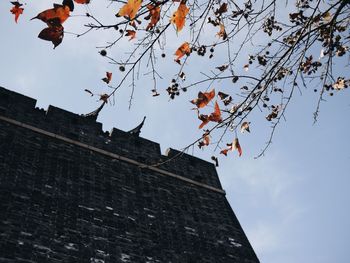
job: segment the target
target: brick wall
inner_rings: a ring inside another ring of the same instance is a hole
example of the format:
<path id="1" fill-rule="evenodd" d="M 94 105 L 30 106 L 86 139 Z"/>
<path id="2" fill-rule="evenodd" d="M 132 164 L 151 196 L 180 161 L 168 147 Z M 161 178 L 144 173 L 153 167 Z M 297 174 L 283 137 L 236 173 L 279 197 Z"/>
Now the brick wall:
<path id="1" fill-rule="evenodd" d="M 228 202 L 221 187 L 214 165 L 192 156 L 185 154 L 155 169 L 146 165 L 167 160 L 179 152 L 170 148 L 167 156 L 161 155 L 159 144 L 114 128 L 111 133 L 103 133 L 101 124 L 91 117 L 85 117 L 50 106 L 47 111 L 35 108 L 36 101 L 23 95 L 0 88 L 0 262 L 171 262 L 175 263 L 198 262 L 259 262 Z"/>

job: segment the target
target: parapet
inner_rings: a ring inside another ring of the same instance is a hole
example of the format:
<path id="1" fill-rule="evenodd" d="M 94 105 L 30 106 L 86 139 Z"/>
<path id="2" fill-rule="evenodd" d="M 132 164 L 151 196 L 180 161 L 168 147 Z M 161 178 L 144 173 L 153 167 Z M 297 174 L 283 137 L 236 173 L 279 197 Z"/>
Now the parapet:
<path id="1" fill-rule="evenodd" d="M 0 116 L 9 119 L 32 126 L 37 128 L 82 144 L 87 145 L 124 157 L 134 160 L 145 165 L 152 165 L 157 164 L 159 168 L 189 179 L 222 190 L 214 164 L 185 153 L 172 149 L 168 149 L 166 155 L 162 155 L 160 149 L 160 145 L 157 143 L 138 136 L 132 133 L 113 128 L 111 132 L 103 132 L 101 123 L 92 118 L 70 112 L 50 105 L 47 110 L 36 108 L 36 100 L 18 93 L 0 87 Z"/>

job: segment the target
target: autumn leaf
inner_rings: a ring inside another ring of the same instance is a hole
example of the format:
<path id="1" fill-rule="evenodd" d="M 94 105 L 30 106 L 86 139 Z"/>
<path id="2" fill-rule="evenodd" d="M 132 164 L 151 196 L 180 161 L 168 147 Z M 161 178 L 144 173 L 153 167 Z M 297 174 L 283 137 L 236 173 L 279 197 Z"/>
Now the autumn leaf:
<path id="1" fill-rule="evenodd" d="M 341 90 L 345 88 L 345 82 L 344 78 L 339 77 L 337 80 L 332 86 L 335 90 Z"/>
<path id="2" fill-rule="evenodd" d="M 46 23 L 50 22 L 51 20 L 55 20 L 59 21 L 59 25 L 60 24 L 64 23 L 69 16 L 70 14 L 70 10 L 69 6 L 65 5 L 54 4 L 54 8 L 46 10 L 40 13 L 35 17 L 31 19 L 39 19 Z"/>
<path id="3" fill-rule="evenodd" d="M 50 25 L 49 23 L 49 26 L 41 31 L 38 36 L 38 38 L 45 40 L 50 41 L 53 43 L 55 49 L 56 48 L 62 42 L 64 34 L 64 29 L 62 25 L 60 24 Z"/>
<path id="4" fill-rule="evenodd" d="M 194 104 L 198 107 L 196 108 L 202 108 L 206 106 L 215 96 L 215 89 L 214 89 L 209 92 L 203 92 L 205 93 L 199 92 L 198 94 L 198 98 L 195 99 L 190 102 Z"/>
<path id="5" fill-rule="evenodd" d="M 250 132 L 250 125 L 249 127 L 250 123 L 251 122 L 243 122 L 241 126 L 241 133 L 244 133 L 245 131 Z"/>
<path id="6" fill-rule="evenodd" d="M 228 148 L 224 149 L 219 153 L 221 154 L 225 154 L 223 155 L 227 156 L 228 151 L 232 151 L 237 150 L 239 154 L 240 157 L 242 154 L 242 149 L 239 142 L 238 138 L 235 138 L 233 142 L 229 144 L 227 144 Z"/>
<path id="7" fill-rule="evenodd" d="M 174 12 L 170 20 L 170 22 L 176 25 L 176 29 L 177 31 L 178 32 L 182 30 L 185 24 L 185 18 L 189 11 L 189 9 L 186 5 L 185 1 L 181 1 L 181 2 L 177 10 L 177 11 Z"/>
<path id="8" fill-rule="evenodd" d="M 15 15 L 15 21 L 17 24 L 19 16 L 23 13 L 24 10 L 25 9 L 20 6 L 24 5 L 18 2 L 10 2 L 14 5 L 10 11 L 11 13 Z"/>
<path id="9" fill-rule="evenodd" d="M 125 36 L 129 36 L 130 37 L 129 40 L 130 41 L 136 37 L 136 31 L 134 30 L 126 30 L 126 32 Z"/>
<path id="10" fill-rule="evenodd" d="M 223 39 L 224 40 L 228 39 L 227 38 L 227 34 L 225 28 L 226 27 L 222 24 L 219 24 L 220 30 L 217 34 L 217 36 Z"/>
<path id="11" fill-rule="evenodd" d="M 64 6 L 68 6 L 71 12 L 73 12 L 74 8 L 74 5 L 73 0 L 63 0 L 62 5 Z"/>
<path id="12" fill-rule="evenodd" d="M 191 51 L 191 50 L 190 46 L 188 42 L 184 42 L 176 51 L 174 55 L 178 57 L 174 58 L 176 59 L 174 60 L 178 62 L 184 55 L 190 55 Z"/>
<path id="13" fill-rule="evenodd" d="M 135 17 L 137 13 L 141 6 L 142 2 L 142 0 L 128 0 L 128 2 L 119 10 L 118 15 L 119 16 L 123 16 L 127 17 L 131 20 L 133 20 Z"/>
<path id="14" fill-rule="evenodd" d="M 90 0 L 75 0 L 73 1 L 79 4 L 89 4 L 90 2 Z"/>
<path id="15" fill-rule="evenodd" d="M 212 112 L 209 116 L 207 115 L 198 115 L 198 117 L 202 122 L 199 127 L 200 130 L 202 128 L 211 121 L 214 122 L 218 122 L 218 123 L 222 122 L 221 113 L 221 111 L 217 102 L 215 102 L 214 112 Z"/>
<path id="16" fill-rule="evenodd" d="M 215 68 L 222 72 L 226 70 L 229 66 L 230 65 L 227 64 L 220 66 L 217 67 Z"/>
<path id="17" fill-rule="evenodd" d="M 108 84 L 109 84 L 112 78 L 112 73 L 110 72 L 106 72 L 106 77 L 105 77 L 101 80 L 103 81 Z"/>
<path id="18" fill-rule="evenodd" d="M 146 20 L 151 19 L 151 20 L 148 25 L 147 24 L 146 30 L 152 29 L 158 22 L 160 19 L 160 13 L 161 9 L 160 6 L 152 5 L 153 4 L 148 4 L 147 7 L 149 11 L 149 15 L 146 17 L 145 18 Z"/>
<path id="19" fill-rule="evenodd" d="M 220 7 L 218 7 L 220 8 L 216 10 L 215 13 L 216 16 L 220 16 L 224 13 L 227 12 L 227 3 L 222 3 Z"/>
<path id="20" fill-rule="evenodd" d="M 200 142 L 199 140 L 198 147 L 201 148 L 205 146 L 208 146 L 210 143 L 210 134 L 209 130 L 206 130 L 204 134 L 202 135 L 202 139 Z"/>

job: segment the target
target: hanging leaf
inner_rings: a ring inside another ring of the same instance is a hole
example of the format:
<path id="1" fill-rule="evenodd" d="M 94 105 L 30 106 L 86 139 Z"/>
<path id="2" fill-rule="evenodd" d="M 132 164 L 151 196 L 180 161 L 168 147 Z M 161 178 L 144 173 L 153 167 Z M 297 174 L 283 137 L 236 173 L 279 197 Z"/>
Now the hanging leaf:
<path id="1" fill-rule="evenodd" d="M 230 65 L 227 64 L 223 65 L 215 68 L 222 72 L 226 70 L 229 66 Z"/>
<path id="2" fill-rule="evenodd" d="M 112 73 L 110 72 L 106 72 L 106 77 L 105 77 L 101 80 L 103 81 L 108 84 L 109 84 L 112 78 Z"/>
<path id="3" fill-rule="evenodd" d="M 176 25 L 176 28 L 177 32 L 180 32 L 183 28 L 185 24 L 185 18 L 189 11 L 189 9 L 186 5 L 185 1 L 181 1 L 181 2 L 177 10 L 177 11 L 174 12 L 171 19 L 170 18 L 170 22 Z"/>
<path id="4" fill-rule="evenodd" d="M 14 5 L 10 11 L 11 13 L 15 15 L 15 21 L 17 24 L 19 16 L 23 13 L 24 9 L 25 8 L 20 7 L 24 4 L 22 4 L 17 1 L 18 2 L 10 2 Z"/>
<path id="5" fill-rule="evenodd" d="M 205 125 L 211 121 L 214 122 L 218 122 L 218 123 L 222 122 L 221 113 L 221 111 L 217 102 L 215 102 L 214 112 L 212 112 L 209 116 L 207 115 L 199 115 L 198 113 L 198 117 L 202 122 L 199 127 L 199 129 L 203 128 Z"/>
<path id="6" fill-rule="evenodd" d="M 242 154 L 242 149 L 239 142 L 238 138 L 235 138 L 233 142 L 228 144 L 227 143 L 228 148 L 224 149 L 219 153 L 221 154 L 225 154 L 223 155 L 227 156 L 228 151 L 232 151 L 237 150 L 239 154 L 240 157 Z"/>
<path id="7" fill-rule="evenodd" d="M 64 6 L 68 6 L 71 12 L 74 10 L 74 5 L 73 0 L 63 0 L 62 5 Z"/>
<path id="8" fill-rule="evenodd" d="M 205 93 L 199 92 L 198 94 L 198 98 L 195 99 L 190 102 L 194 104 L 198 107 L 196 108 L 202 108 L 206 106 L 215 96 L 215 89 L 214 89 L 209 92 L 203 92 Z"/>
<path id="9" fill-rule="evenodd" d="M 126 32 L 125 36 L 129 36 L 130 37 L 129 40 L 130 41 L 136 37 L 136 31 L 134 30 L 126 30 Z"/>
<path id="10" fill-rule="evenodd" d="M 144 18 L 147 20 L 151 19 L 151 20 L 148 25 L 147 24 L 146 30 L 152 29 L 158 22 L 160 19 L 160 13 L 161 9 L 160 6 L 152 5 L 153 4 L 148 4 L 147 7 L 149 11 L 149 15 L 146 17 Z"/>
<path id="11" fill-rule="evenodd" d="M 178 57 L 175 58 L 175 61 L 179 62 L 181 58 L 185 55 L 190 55 L 191 51 L 191 50 L 190 46 L 188 42 L 184 42 L 176 51 L 174 55 Z"/>
<path id="12" fill-rule="evenodd" d="M 63 24 L 69 16 L 70 14 L 70 10 L 69 6 L 65 5 L 54 4 L 54 8 L 46 10 L 40 13 L 35 17 L 31 19 L 39 19 L 46 23 L 47 23 L 52 20 L 56 20 L 59 21 L 59 24 Z"/>
<path id="13" fill-rule="evenodd" d="M 202 135 L 202 139 L 200 142 L 199 140 L 198 147 L 201 148 L 205 146 L 208 146 L 210 143 L 210 137 L 209 133 L 210 134 L 209 130 L 206 130 L 204 134 Z"/>
<path id="14" fill-rule="evenodd" d="M 226 27 L 222 24 L 219 24 L 220 30 L 217 34 L 217 36 L 223 39 L 224 40 L 228 39 L 227 38 L 227 34 L 225 28 Z"/>
<path id="15" fill-rule="evenodd" d="M 251 122 L 243 122 L 241 126 L 241 133 L 244 133 L 245 131 L 250 132 L 250 125 L 249 127 L 250 123 Z"/>
<path id="16" fill-rule="evenodd" d="M 79 4 L 89 4 L 90 2 L 90 0 L 75 0 L 73 1 Z"/>
<path id="17" fill-rule="evenodd" d="M 48 41 L 51 41 L 53 44 L 55 49 L 62 41 L 64 36 L 64 29 L 62 25 L 60 24 L 49 24 L 49 26 L 41 31 L 38 36 L 38 38 Z"/>
<path id="18" fill-rule="evenodd" d="M 131 20 L 133 20 L 135 17 L 137 13 L 141 6 L 142 2 L 142 0 L 128 0 L 128 1 L 119 11 L 117 15 L 119 16 L 123 16 L 127 17 Z"/>

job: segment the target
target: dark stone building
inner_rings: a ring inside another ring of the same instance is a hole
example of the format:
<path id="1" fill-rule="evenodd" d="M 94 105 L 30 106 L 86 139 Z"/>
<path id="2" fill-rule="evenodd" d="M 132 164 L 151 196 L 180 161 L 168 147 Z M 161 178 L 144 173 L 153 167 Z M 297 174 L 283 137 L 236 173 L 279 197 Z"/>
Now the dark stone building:
<path id="1" fill-rule="evenodd" d="M 102 131 L 102 125 L 96 121 L 96 117 L 79 115 L 51 106 L 46 110 L 35 108 L 36 100 L 0 87 L 0 262 L 32 263 L 51 262 L 59 263 L 68 262 L 96 263 L 123 262 L 164 263 L 219 262 L 254 263 L 259 262 L 225 196 L 213 164 L 186 154 L 156 167 L 147 165 L 168 160 L 179 152 L 171 148 L 166 155 L 161 155 L 159 144 L 140 137 L 136 134 L 115 129 L 110 133 Z"/>

